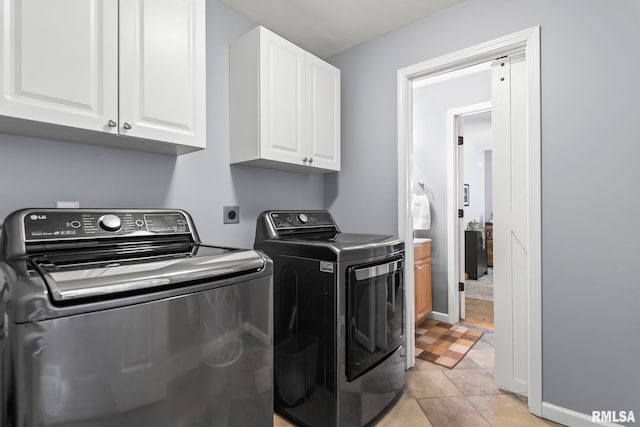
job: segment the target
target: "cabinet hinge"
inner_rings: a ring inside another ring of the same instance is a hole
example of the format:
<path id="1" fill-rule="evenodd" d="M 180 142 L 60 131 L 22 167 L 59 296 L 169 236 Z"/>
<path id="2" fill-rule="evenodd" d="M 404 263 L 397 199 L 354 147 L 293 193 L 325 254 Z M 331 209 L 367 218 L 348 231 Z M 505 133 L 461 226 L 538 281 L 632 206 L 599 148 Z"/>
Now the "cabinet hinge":
<path id="1" fill-rule="evenodd" d="M 458 218 L 464 218 L 464 210 L 462 209 L 458 209 Z"/>
<path id="2" fill-rule="evenodd" d="M 459 282 L 459 291 L 461 292 L 465 290 L 464 286 L 464 282 Z"/>
<path id="3" fill-rule="evenodd" d="M 464 137 L 462 136 L 458 136 L 458 145 L 460 146 L 464 144 Z"/>

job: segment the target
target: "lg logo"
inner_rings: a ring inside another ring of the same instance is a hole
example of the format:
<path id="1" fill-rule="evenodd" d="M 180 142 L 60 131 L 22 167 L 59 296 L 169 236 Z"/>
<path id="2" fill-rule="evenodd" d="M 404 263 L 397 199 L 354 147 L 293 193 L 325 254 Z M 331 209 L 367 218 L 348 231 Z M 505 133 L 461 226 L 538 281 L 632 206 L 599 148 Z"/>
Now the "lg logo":
<path id="1" fill-rule="evenodd" d="M 32 214 L 30 217 L 30 219 L 34 221 L 39 220 L 46 220 L 47 218 L 47 216 L 43 214 L 42 215 Z"/>

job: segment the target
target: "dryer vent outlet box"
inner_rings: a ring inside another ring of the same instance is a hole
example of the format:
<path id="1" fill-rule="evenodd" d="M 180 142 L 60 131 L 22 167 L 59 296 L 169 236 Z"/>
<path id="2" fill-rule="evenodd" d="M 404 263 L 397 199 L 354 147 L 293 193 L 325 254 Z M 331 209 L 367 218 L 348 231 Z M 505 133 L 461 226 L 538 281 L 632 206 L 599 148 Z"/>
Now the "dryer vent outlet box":
<path id="1" fill-rule="evenodd" d="M 239 206 L 223 206 L 223 223 L 226 224 L 235 224 L 239 223 Z"/>

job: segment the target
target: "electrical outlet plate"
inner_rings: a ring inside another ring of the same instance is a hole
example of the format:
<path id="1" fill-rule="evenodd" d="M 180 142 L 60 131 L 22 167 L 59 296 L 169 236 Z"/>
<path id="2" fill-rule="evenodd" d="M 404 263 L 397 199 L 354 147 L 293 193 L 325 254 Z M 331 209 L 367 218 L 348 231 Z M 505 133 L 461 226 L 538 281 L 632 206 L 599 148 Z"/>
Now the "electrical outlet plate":
<path id="1" fill-rule="evenodd" d="M 223 223 L 226 224 L 235 224 L 239 223 L 239 206 L 235 205 L 237 206 L 223 206 Z"/>

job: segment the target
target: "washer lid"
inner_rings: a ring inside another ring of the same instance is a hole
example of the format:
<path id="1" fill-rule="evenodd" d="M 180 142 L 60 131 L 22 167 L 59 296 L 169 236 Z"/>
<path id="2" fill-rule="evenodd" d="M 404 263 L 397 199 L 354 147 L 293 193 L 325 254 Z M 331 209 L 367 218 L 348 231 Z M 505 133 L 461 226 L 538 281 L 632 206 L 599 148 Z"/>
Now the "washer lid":
<path id="1" fill-rule="evenodd" d="M 90 298 L 107 298 L 120 297 L 122 293 L 149 291 L 172 286 L 182 286 L 186 284 L 206 280 L 216 280 L 262 270 L 265 264 L 264 258 L 254 251 L 222 248 L 199 245 L 192 245 L 179 251 L 152 256 L 140 256 L 140 254 L 121 254 L 117 258 L 113 254 L 109 257 L 91 259 L 90 254 L 71 253 L 45 256 L 35 256 L 30 258 L 31 263 L 44 279 L 54 301 L 65 302 Z"/>

